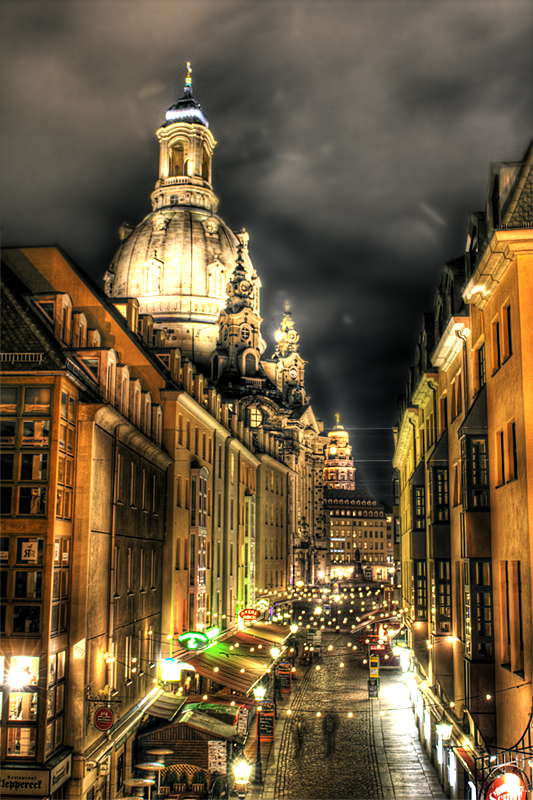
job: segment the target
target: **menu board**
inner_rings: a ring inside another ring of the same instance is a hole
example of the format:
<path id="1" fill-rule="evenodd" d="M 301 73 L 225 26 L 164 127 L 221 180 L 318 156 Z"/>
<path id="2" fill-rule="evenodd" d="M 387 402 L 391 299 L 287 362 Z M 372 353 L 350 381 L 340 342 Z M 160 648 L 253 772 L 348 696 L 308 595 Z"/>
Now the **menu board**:
<path id="1" fill-rule="evenodd" d="M 227 755 L 226 740 L 208 740 L 208 768 L 211 774 L 215 772 L 219 774 L 226 774 L 227 770 Z"/>
<path id="2" fill-rule="evenodd" d="M 261 711 L 258 715 L 258 734 L 261 742 L 274 741 L 275 723 L 275 718 L 274 711 Z"/>
<path id="3" fill-rule="evenodd" d="M 290 693 L 291 687 L 291 680 L 292 676 L 291 672 L 283 672 L 279 671 L 278 674 L 281 680 L 283 693 Z"/>

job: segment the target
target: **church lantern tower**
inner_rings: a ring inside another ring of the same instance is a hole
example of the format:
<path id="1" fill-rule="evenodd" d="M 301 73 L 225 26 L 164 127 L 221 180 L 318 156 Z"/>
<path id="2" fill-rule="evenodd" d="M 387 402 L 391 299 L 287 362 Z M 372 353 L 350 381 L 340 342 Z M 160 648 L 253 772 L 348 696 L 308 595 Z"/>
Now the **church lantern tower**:
<path id="1" fill-rule="evenodd" d="M 105 292 L 114 299 L 138 298 L 139 313 L 151 315 L 163 346 L 180 348 L 182 355 L 207 372 L 218 338 L 218 315 L 225 306 L 225 287 L 234 269 L 239 247 L 246 277 L 253 284 L 252 309 L 259 314 L 260 281 L 248 254 L 248 235 L 245 230 L 232 232 L 218 214 L 218 199 L 212 188 L 212 160 L 216 143 L 206 115 L 193 95 L 191 67 L 188 63 L 183 96 L 167 109 L 164 122 L 156 132 L 159 144 L 159 169 L 154 189 L 151 194 L 151 212 L 135 227 L 124 224 L 120 230 L 121 243 L 105 275 Z"/>
<path id="2" fill-rule="evenodd" d="M 324 487 L 331 489 L 340 489 L 355 490 L 355 470 L 353 458 L 351 457 L 352 449 L 349 443 L 349 436 L 339 421 L 339 414 L 336 414 L 336 425 L 328 434 L 328 441 L 325 450 L 325 464 L 323 471 Z"/>

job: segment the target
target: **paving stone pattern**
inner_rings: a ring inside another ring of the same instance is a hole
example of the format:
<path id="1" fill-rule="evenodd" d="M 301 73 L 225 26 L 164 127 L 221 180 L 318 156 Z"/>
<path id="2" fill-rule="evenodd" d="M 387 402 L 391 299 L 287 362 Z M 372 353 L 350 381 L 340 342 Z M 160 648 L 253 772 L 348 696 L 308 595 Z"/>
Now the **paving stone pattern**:
<path id="1" fill-rule="evenodd" d="M 347 646 L 348 637 L 326 633 L 323 638 L 324 647 L 319 671 L 313 665 L 307 672 L 291 705 L 292 715 L 286 719 L 280 745 L 274 794 L 275 800 L 336 800 L 371 798 L 378 800 L 383 797 L 374 745 L 372 705 L 367 692 L 367 666 L 362 664 L 362 657 Z M 334 753 L 327 756 L 327 740 L 322 729 L 323 717 L 329 711 L 336 711 L 340 719 Z M 298 717 L 304 721 L 306 731 L 303 737 L 302 753 L 298 753 L 296 728 Z M 326 650 L 329 644 L 333 645 L 333 651 Z M 348 712 L 352 712 L 353 718 L 348 718 Z M 322 717 L 315 716 L 319 710 Z M 340 668 L 341 660 L 346 665 Z"/>

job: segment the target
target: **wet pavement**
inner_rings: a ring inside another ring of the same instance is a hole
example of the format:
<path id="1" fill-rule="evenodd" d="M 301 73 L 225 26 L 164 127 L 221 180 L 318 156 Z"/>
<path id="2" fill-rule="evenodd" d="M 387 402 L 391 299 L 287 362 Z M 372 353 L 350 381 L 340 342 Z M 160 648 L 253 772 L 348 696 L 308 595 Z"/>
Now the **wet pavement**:
<path id="1" fill-rule="evenodd" d="M 262 744 L 263 786 L 249 785 L 247 800 L 389 800 L 431 800 L 445 797 L 434 769 L 419 742 L 415 722 L 408 695 L 399 670 L 382 671 L 380 697 L 369 699 L 367 689 L 368 665 L 363 663 L 364 654 L 348 646 L 348 642 L 355 643 L 355 638 L 345 634 L 328 633 L 323 636 L 323 657 L 315 664 L 299 669 L 300 677 L 290 695 L 280 701 L 275 740 L 272 744 Z M 338 715 L 339 725 L 334 742 L 324 733 L 324 716 L 333 710 Z M 246 746 L 246 754 L 251 761 L 256 761 L 256 741 L 253 733 Z M 304 736 L 297 736 L 298 719 L 303 724 Z"/>

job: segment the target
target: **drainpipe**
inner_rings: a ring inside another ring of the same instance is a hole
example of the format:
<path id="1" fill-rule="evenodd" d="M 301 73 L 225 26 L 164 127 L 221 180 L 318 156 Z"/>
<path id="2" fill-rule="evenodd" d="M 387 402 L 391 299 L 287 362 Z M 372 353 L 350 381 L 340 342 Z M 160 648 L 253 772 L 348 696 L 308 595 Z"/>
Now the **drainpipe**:
<path id="1" fill-rule="evenodd" d="M 108 618 L 107 645 L 107 651 L 110 658 L 113 652 L 114 610 L 114 592 L 116 568 L 115 557 L 116 525 L 116 509 L 118 497 L 118 463 L 119 425 L 115 429 L 115 437 L 113 451 L 113 484 L 111 514 L 110 549 L 109 560 L 110 565 L 109 570 L 109 595 Z M 111 699 L 113 668 L 113 663 L 111 660 L 108 664 L 107 680 L 109 688 L 108 695 Z"/>
<path id="2" fill-rule="evenodd" d="M 467 368 L 468 366 L 467 361 L 466 346 L 467 338 L 463 334 L 458 331 L 455 331 L 455 335 L 463 342 L 463 361 L 464 383 L 464 411 L 466 415 L 468 408 L 468 375 Z"/>

